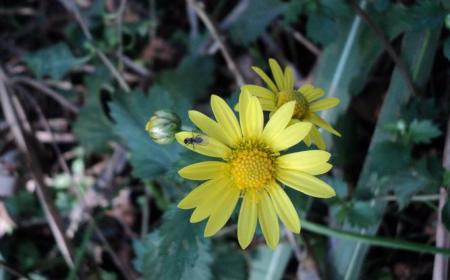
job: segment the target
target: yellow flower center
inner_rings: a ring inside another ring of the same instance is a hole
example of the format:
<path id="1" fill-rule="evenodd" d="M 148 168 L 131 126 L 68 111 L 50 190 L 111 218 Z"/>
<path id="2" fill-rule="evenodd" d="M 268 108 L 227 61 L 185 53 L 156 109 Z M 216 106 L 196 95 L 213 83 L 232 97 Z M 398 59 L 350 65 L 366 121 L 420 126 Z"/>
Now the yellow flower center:
<path id="1" fill-rule="evenodd" d="M 294 108 L 293 118 L 302 119 L 306 114 L 309 110 L 309 104 L 306 98 L 300 92 L 292 91 L 280 91 L 277 95 L 277 108 L 278 108 L 287 102 L 292 101 L 296 101 L 295 110 Z"/>
<path id="2" fill-rule="evenodd" d="M 231 174 L 232 179 L 238 188 L 242 190 L 254 189 L 258 190 L 267 186 L 269 182 L 274 179 L 275 163 L 274 155 L 271 150 L 261 143 L 250 140 L 245 140 L 232 151 L 229 161 Z"/>

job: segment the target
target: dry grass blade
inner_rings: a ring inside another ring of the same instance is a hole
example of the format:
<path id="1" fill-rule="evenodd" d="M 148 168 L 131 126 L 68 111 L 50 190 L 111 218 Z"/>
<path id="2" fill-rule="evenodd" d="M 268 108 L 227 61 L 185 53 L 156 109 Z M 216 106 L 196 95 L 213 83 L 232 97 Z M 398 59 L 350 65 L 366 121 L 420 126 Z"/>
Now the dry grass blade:
<path id="1" fill-rule="evenodd" d="M 24 155 L 26 159 L 26 162 L 34 178 L 36 185 L 36 190 L 39 201 L 43 209 L 53 235 L 60 251 L 64 259 L 69 267 L 73 267 L 73 250 L 64 233 L 61 218 L 52 201 L 48 193 L 43 177 L 43 173 L 38 164 L 38 161 L 32 147 L 28 145 L 27 141 L 24 134 L 22 126 L 18 119 L 11 97 L 7 91 L 6 84 L 6 75 L 0 67 L 0 99 L 4 115 L 9 125 L 15 140 L 17 146 Z"/>

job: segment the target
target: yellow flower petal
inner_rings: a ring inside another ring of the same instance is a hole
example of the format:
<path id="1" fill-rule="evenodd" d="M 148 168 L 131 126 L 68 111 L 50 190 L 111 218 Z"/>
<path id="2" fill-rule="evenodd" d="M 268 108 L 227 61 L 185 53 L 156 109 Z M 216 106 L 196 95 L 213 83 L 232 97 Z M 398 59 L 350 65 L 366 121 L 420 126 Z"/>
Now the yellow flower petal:
<path id="1" fill-rule="evenodd" d="M 272 143 L 275 138 L 282 132 L 289 123 L 292 118 L 292 115 L 294 111 L 295 105 L 295 100 L 290 102 L 286 103 L 277 110 L 273 114 L 266 125 L 263 132 L 262 137 L 268 144 Z"/>
<path id="2" fill-rule="evenodd" d="M 228 191 L 231 187 L 231 181 L 226 178 L 222 178 L 215 181 L 215 186 L 206 192 L 205 191 L 201 202 L 196 206 L 196 208 L 192 214 L 190 220 L 191 223 L 196 223 L 201 221 L 205 219 L 211 215 L 215 210 L 218 205 L 217 203 Z"/>
<path id="3" fill-rule="evenodd" d="M 294 85 L 294 80 L 293 69 L 290 67 L 286 67 L 284 72 L 284 76 L 285 86 L 287 90 L 289 90 L 293 89 Z"/>
<path id="4" fill-rule="evenodd" d="M 311 138 L 310 134 L 312 133 L 309 133 L 303 140 L 307 147 L 310 147 L 311 145 Z"/>
<path id="5" fill-rule="evenodd" d="M 315 112 L 324 110 L 332 108 L 336 106 L 340 103 L 340 100 L 337 98 L 327 98 L 325 99 L 319 100 L 314 102 L 310 104 L 309 109 L 311 112 Z"/>
<path id="6" fill-rule="evenodd" d="M 218 188 L 221 188 L 221 180 L 216 179 L 214 180 L 210 180 L 203 183 L 194 189 L 180 201 L 177 207 L 183 209 L 189 209 L 197 207 L 200 204 L 212 193 Z"/>
<path id="7" fill-rule="evenodd" d="M 269 193 L 275 209 L 282 222 L 284 223 L 289 230 L 295 233 L 300 233 L 300 220 L 296 211 L 290 199 L 282 188 L 275 182 L 269 187 Z"/>
<path id="8" fill-rule="evenodd" d="M 266 84 L 273 93 L 278 92 L 278 89 L 274 82 L 270 78 L 261 68 L 257 67 L 252 67 L 252 68 L 256 73 Z"/>
<path id="9" fill-rule="evenodd" d="M 270 58 L 269 61 L 269 65 L 272 72 L 272 74 L 277 85 L 279 90 L 286 90 L 284 83 L 284 76 L 282 70 L 280 66 L 276 60 L 272 58 Z"/>
<path id="10" fill-rule="evenodd" d="M 276 101 L 276 95 L 271 91 L 264 87 L 263 87 L 256 85 L 249 85 L 249 84 L 241 87 L 241 91 L 243 92 L 246 90 L 248 90 L 251 94 L 252 95 L 257 97 L 261 99 L 270 100 L 274 102 Z"/>
<path id="11" fill-rule="evenodd" d="M 270 111 L 268 112 L 274 111 L 276 110 L 276 106 L 275 101 L 271 100 L 263 99 L 259 99 L 261 106 L 264 111 Z"/>
<path id="12" fill-rule="evenodd" d="M 310 133 L 310 136 L 312 140 L 318 148 L 322 150 L 326 150 L 326 143 L 322 136 L 316 127 L 317 126 L 313 126 Z"/>
<path id="13" fill-rule="evenodd" d="M 228 169 L 228 164 L 224 162 L 212 161 L 206 161 L 192 164 L 183 168 L 178 171 L 179 175 L 187 179 L 194 180 L 207 180 L 220 177 L 224 175 Z"/>
<path id="14" fill-rule="evenodd" d="M 175 136 L 178 143 L 191 150 L 200 154 L 212 157 L 222 158 L 226 158 L 231 151 L 229 147 L 214 138 L 202 134 L 184 131 L 183 131 L 176 134 Z M 194 138 L 201 138 L 202 143 L 188 144 L 184 143 L 185 139 Z"/>
<path id="15" fill-rule="evenodd" d="M 240 195 L 240 189 L 231 187 L 227 190 L 227 194 L 223 196 L 221 200 L 217 202 L 218 206 L 216 207 L 215 211 L 211 213 L 204 232 L 204 236 L 208 237 L 213 235 L 223 227 L 229 219 L 236 205 Z"/>
<path id="16" fill-rule="evenodd" d="M 286 185 L 296 190 L 304 193 L 311 196 L 321 198 L 329 198 L 335 196 L 335 192 L 333 188 L 326 183 L 319 179 L 315 177 L 304 172 L 286 169 L 278 168 L 276 173 L 277 179 Z"/>
<path id="17" fill-rule="evenodd" d="M 206 134 L 211 137 L 215 138 L 216 140 L 220 141 L 229 146 L 231 146 L 232 140 L 230 136 L 226 134 L 222 128 L 218 123 L 202 113 L 194 110 L 190 110 L 188 114 L 192 122 L 201 130 Z"/>
<path id="18" fill-rule="evenodd" d="M 311 151 L 306 151 L 291 153 L 281 156 L 276 159 L 277 166 L 281 168 L 288 169 L 292 169 L 302 171 L 307 170 L 318 165 L 325 163 L 330 159 L 331 155 L 329 152 L 316 150 L 309 150 Z"/>
<path id="19" fill-rule="evenodd" d="M 258 204 L 258 219 L 264 236 L 267 243 L 270 248 L 275 249 L 278 243 L 279 239 L 279 226 L 278 221 L 272 202 L 269 197 L 267 193 L 263 191 L 260 195 L 260 200 Z"/>
<path id="20" fill-rule="evenodd" d="M 326 161 L 330 158 L 330 154 L 328 152 L 316 150 L 308 151 L 287 154 L 277 158 L 276 163 L 278 168 L 296 170 L 304 172 L 313 175 L 318 175 L 323 174 L 329 171 L 333 166 Z"/>
<path id="21" fill-rule="evenodd" d="M 247 138 L 253 139 L 257 139 L 261 135 L 263 127 L 264 119 L 262 109 L 260 104 L 258 100 L 255 96 L 252 96 L 248 90 L 244 89 L 244 91 L 240 95 L 239 103 L 240 108 L 239 110 L 240 118 L 240 122 L 242 130 L 243 136 Z"/>
<path id="22" fill-rule="evenodd" d="M 211 107 L 215 116 L 215 117 L 218 122 L 224 129 L 224 133 L 230 136 L 233 142 L 232 143 L 233 145 L 239 141 L 242 137 L 241 130 L 238 122 L 235 115 L 231 109 L 223 99 L 216 95 L 211 95 Z"/>
<path id="23" fill-rule="evenodd" d="M 273 141 L 269 144 L 274 151 L 279 151 L 288 149 L 290 147 L 295 145 L 305 138 L 305 136 L 309 134 L 310 130 L 311 130 L 312 124 L 307 122 L 299 122 L 289 126 L 285 129 L 273 139 Z"/>
<path id="24" fill-rule="evenodd" d="M 340 133 L 333 128 L 330 124 L 314 113 L 309 113 L 306 119 L 304 120 L 308 120 L 310 121 L 314 124 L 322 128 L 335 135 L 340 137 L 341 135 Z"/>
<path id="25" fill-rule="evenodd" d="M 248 191 L 244 195 L 239 214 L 237 232 L 238 230 L 238 240 L 240 245 L 242 249 L 245 249 L 251 242 L 253 238 L 256 228 L 257 220 L 257 204 L 254 191 Z"/>
<path id="26" fill-rule="evenodd" d="M 324 93 L 323 89 L 319 88 L 316 88 L 310 84 L 305 84 L 299 88 L 298 91 L 303 94 L 309 103 L 313 101 L 318 99 L 324 95 Z"/>

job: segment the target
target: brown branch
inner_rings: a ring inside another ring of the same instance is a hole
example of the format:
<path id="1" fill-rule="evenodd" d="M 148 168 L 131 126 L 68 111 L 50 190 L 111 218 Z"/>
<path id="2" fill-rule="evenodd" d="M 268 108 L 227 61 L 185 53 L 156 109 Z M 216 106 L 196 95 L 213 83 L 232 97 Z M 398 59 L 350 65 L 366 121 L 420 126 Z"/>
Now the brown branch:
<path id="1" fill-rule="evenodd" d="M 0 96 L 1 104 L 5 118 L 8 122 L 15 141 L 18 148 L 23 154 L 25 156 L 26 162 L 34 178 L 36 185 L 36 191 L 38 198 L 56 242 L 61 253 L 68 266 L 72 268 L 74 264 L 73 259 L 73 250 L 64 233 L 61 218 L 51 199 L 44 181 L 43 174 L 33 147 L 29 145 L 25 137 L 22 125 L 18 120 L 17 113 L 17 104 L 14 103 L 6 88 L 7 80 L 6 76 L 0 67 Z"/>
<path id="2" fill-rule="evenodd" d="M 351 0 L 350 4 L 352 8 L 356 13 L 359 16 L 366 22 L 383 44 L 385 49 L 396 65 L 399 71 L 405 82 L 405 83 L 412 95 L 416 96 L 418 95 L 416 90 L 412 79 L 410 74 L 407 69 L 404 63 L 401 59 L 397 54 L 393 47 L 381 28 L 376 24 L 364 10 L 359 7 L 355 0 Z"/>
<path id="3" fill-rule="evenodd" d="M 238 86 L 242 86 L 244 83 L 244 79 L 236 63 L 232 58 L 230 53 L 223 40 L 219 33 L 218 29 L 206 13 L 203 7 L 200 3 L 195 0 L 187 0 L 188 4 L 192 7 L 198 16 L 202 21 L 211 34 L 214 39 L 218 44 L 220 49 L 229 69 L 233 73 L 236 82 Z"/>
<path id="4" fill-rule="evenodd" d="M 321 54 L 321 50 L 309 40 L 299 32 L 295 30 L 289 26 L 284 26 L 280 24 L 285 30 L 287 33 L 291 33 L 291 34 L 296 41 L 297 41 L 301 44 L 312 53 L 318 56 Z"/>

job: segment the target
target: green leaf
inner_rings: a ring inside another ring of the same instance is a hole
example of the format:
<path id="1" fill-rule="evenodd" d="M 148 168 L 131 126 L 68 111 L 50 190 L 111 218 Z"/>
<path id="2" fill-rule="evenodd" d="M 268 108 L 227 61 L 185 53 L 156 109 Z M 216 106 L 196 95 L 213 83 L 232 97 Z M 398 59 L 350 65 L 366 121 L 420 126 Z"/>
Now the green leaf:
<path id="1" fill-rule="evenodd" d="M 430 120 L 414 120 L 410 123 L 409 128 L 409 134 L 410 138 L 413 143 L 428 143 L 434 138 L 438 137 L 441 133 L 441 132 L 437 126 Z"/>
<path id="2" fill-rule="evenodd" d="M 115 123 L 113 129 L 116 135 L 121 138 L 128 148 L 130 153 L 131 161 L 133 168 L 133 175 L 143 179 L 161 175 L 169 168 L 174 161 L 178 159 L 178 154 L 182 147 L 176 143 L 165 145 L 158 145 L 150 139 L 144 128 L 146 123 L 154 111 L 161 109 L 173 109 L 174 102 L 167 92 L 158 86 L 152 88 L 148 96 L 139 91 L 134 91 L 126 94 L 122 93 L 115 94 L 113 100 L 109 105 L 111 111 L 111 115 Z"/>
<path id="3" fill-rule="evenodd" d="M 157 233 L 152 233 L 145 239 L 141 241 L 135 241 L 134 246 L 136 257 L 134 264 L 136 269 L 143 274 L 143 278 L 149 280 L 157 280 L 174 279 L 189 280 L 194 279 L 203 280 L 207 280 L 212 278 L 210 266 L 212 262 L 209 239 L 203 238 L 202 228 L 197 224 L 191 224 L 189 221 L 190 212 L 178 209 L 171 209 L 165 214 L 163 223 Z"/>
<path id="4" fill-rule="evenodd" d="M 441 211 L 442 222 L 447 229 L 448 230 L 450 231 L 450 200 L 447 200 L 444 206 Z"/>
<path id="5" fill-rule="evenodd" d="M 449 60 L 450 62 L 450 37 L 448 37 L 445 41 L 443 47 L 444 54 L 448 61 Z M 449 17 L 450 19 L 450 16 Z"/>
<path id="6" fill-rule="evenodd" d="M 407 14 L 413 31 L 417 31 L 427 29 L 434 29 L 440 27 L 444 20 L 447 13 L 440 5 L 439 1 L 427 0 L 423 0 L 421 1 L 417 1 L 417 4 L 412 7 L 408 9 Z"/>
<path id="7" fill-rule="evenodd" d="M 74 125 L 74 132 L 81 144 L 86 150 L 87 154 L 94 153 L 99 154 L 105 152 L 109 147 L 107 142 L 118 140 L 114 133 L 112 124 L 105 113 L 101 101 L 101 90 L 105 80 L 98 77 L 94 78 L 88 78 L 86 81 L 86 85 L 88 90 L 88 94 L 85 106 L 81 108 L 78 118 Z"/>
<path id="8" fill-rule="evenodd" d="M 386 175 L 394 173 L 401 169 L 410 164 L 411 158 L 409 149 L 402 144 L 388 141 L 383 141 L 385 142 L 378 143 L 374 146 L 371 152 L 372 160 L 372 166 L 371 164 L 372 171 L 376 171 L 381 175 Z"/>
<path id="9" fill-rule="evenodd" d="M 24 57 L 24 61 L 30 68 L 36 76 L 36 77 L 40 79 L 45 76 L 48 76 L 55 80 L 59 80 L 62 78 L 75 66 L 85 62 L 88 59 L 84 58 L 75 58 L 72 53 L 68 47 L 65 43 L 60 43 L 37 51 L 29 54 Z"/>
<path id="10" fill-rule="evenodd" d="M 268 279 L 273 280 L 277 280 L 282 279 L 285 270 L 292 253 L 292 249 L 288 244 L 284 243 L 280 243 L 274 251 L 265 246 L 259 246 L 256 251 L 252 256 L 251 263 L 250 275 L 249 279 L 252 280 Z"/>
<path id="11" fill-rule="evenodd" d="M 357 201 L 352 204 L 347 213 L 347 217 L 350 224 L 357 226 L 363 227 L 367 227 L 375 223 L 379 219 L 380 215 L 374 211 L 370 204 L 372 202 L 366 201 Z"/>
<path id="12" fill-rule="evenodd" d="M 400 210 L 407 206 L 411 200 L 412 196 L 421 191 L 426 189 L 429 184 L 428 178 L 413 169 L 402 171 L 390 177 L 389 183 L 393 189 L 399 205 Z"/>
<path id="13" fill-rule="evenodd" d="M 337 35 L 337 29 L 336 22 L 331 18 L 324 15 L 319 14 L 313 15 L 308 17 L 306 28 L 307 36 L 313 40 L 314 42 L 319 43 L 323 45 L 327 45 L 331 43 L 336 39 Z"/>
<path id="14" fill-rule="evenodd" d="M 239 17 L 231 27 L 230 30 L 231 39 L 236 43 L 246 46 L 256 40 L 265 30 L 270 23 L 278 16 L 285 12 L 287 8 L 287 4 L 277 0 L 249 0 L 246 8 L 243 14 L 244 16 Z"/>
<path id="15" fill-rule="evenodd" d="M 219 280 L 243 280 L 247 279 L 247 273 L 246 260 L 240 248 L 237 248 L 226 243 L 222 243 L 224 244 L 219 244 L 213 247 L 214 251 L 213 257 L 214 261 L 212 265 L 212 270 L 213 278 Z"/>

